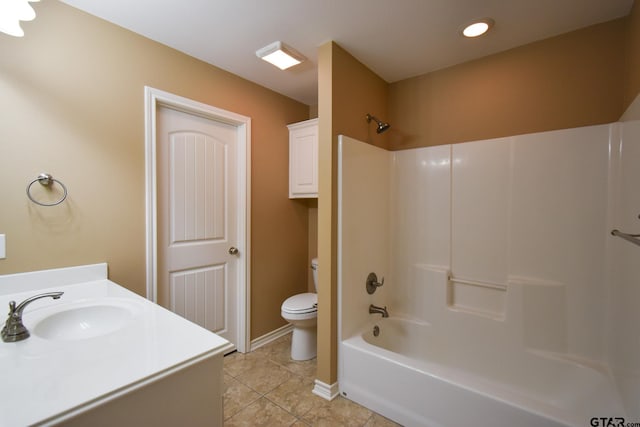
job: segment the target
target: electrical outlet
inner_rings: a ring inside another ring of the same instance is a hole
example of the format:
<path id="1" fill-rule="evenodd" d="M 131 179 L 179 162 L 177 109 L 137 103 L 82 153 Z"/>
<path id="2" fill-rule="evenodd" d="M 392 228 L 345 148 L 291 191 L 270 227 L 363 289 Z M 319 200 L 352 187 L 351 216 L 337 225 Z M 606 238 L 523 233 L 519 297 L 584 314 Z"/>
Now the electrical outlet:
<path id="1" fill-rule="evenodd" d="M 0 259 L 5 259 L 6 257 L 6 241 L 5 234 L 0 234 Z"/>

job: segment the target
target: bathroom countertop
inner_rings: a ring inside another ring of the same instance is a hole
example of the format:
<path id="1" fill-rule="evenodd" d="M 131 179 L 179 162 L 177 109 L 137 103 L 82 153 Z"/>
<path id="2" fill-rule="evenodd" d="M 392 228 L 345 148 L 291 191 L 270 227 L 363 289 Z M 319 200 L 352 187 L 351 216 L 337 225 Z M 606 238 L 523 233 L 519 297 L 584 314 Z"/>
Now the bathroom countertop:
<path id="1" fill-rule="evenodd" d="M 63 291 L 64 295 L 58 300 L 46 298 L 35 301 L 26 307 L 23 316 L 24 325 L 31 331 L 31 337 L 21 342 L 11 343 L 0 342 L 0 363 L 2 375 L 0 402 L 0 425 L 47 425 L 59 422 L 135 390 L 207 358 L 222 354 L 231 348 L 231 344 L 226 340 L 129 291 L 106 278 L 106 263 L 90 266 L 30 273 L 0 276 L 0 307 L 7 307 L 10 300 L 21 301 L 38 293 Z M 64 309 L 95 302 L 129 307 L 131 314 L 125 326 L 103 335 L 80 339 L 43 338 L 33 331 L 41 320 Z M 65 280 L 62 270 L 68 270 Z"/>

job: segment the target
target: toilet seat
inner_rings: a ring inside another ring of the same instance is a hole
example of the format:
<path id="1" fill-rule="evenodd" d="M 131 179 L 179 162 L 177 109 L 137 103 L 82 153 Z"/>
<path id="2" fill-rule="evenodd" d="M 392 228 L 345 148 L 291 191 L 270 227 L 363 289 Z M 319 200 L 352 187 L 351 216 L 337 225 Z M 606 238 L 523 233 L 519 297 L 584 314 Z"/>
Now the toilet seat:
<path id="1" fill-rule="evenodd" d="M 292 314 L 308 314 L 312 313 L 317 312 L 317 293 L 302 293 L 290 297 L 283 302 L 281 309 L 282 312 Z"/>

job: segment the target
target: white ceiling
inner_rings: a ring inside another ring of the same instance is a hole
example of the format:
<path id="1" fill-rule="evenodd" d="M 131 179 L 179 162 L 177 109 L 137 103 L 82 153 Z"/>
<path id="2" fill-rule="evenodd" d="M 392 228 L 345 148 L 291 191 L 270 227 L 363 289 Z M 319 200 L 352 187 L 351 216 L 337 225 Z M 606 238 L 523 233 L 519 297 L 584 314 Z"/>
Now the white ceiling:
<path id="1" fill-rule="evenodd" d="M 68 4 L 307 104 L 317 105 L 317 47 L 328 41 L 335 41 L 386 81 L 393 82 L 432 71 L 590 25 L 624 16 L 629 13 L 634 0 L 109 0 L 61 0 Z M 277 40 L 285 42 L 306 56 L 309 60 L 284 72 L 255 57 L 255 50 Z M 489 16 L 495 20 L 495 26 L 489 34 L 477 39 L 465 39 L 459 35 L 459 28 L 470 20 Z"/>

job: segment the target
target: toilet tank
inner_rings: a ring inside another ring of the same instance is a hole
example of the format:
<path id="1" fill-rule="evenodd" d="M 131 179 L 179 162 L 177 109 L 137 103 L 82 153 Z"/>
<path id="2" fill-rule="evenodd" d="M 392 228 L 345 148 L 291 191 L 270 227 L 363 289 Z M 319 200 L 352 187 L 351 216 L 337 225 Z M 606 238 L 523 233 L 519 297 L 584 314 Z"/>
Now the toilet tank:
<path id="1" fill-rule="evenodd" d="M 313 278 L 314 286 L 317 294 L 318 278 L 318 258 L 313 258 L 311 261 L 311 266 Z"/>

